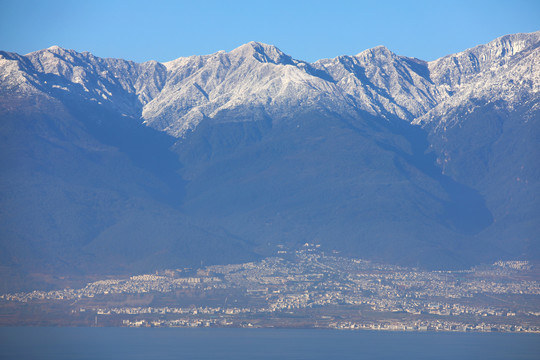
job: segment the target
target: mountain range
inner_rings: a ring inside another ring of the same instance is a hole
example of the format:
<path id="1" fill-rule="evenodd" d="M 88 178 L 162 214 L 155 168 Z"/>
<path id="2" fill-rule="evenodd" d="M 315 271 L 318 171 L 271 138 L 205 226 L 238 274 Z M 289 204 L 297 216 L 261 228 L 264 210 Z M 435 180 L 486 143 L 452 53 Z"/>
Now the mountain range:
<path id="1" fill-rule="evenodd" d="M 486 44 L 429 62 L 397 55 L 382 45 L 355 55 L 309 62 L 294 59 L 274 46 L 252 41 L 229 52 L 180 58 L 166 63 L 106 59 L 56 46 L 24 55 L 0 51 L 0 200 L 0 289 L 20 289 L 62 277 L 128 273 L 253 260 L 276 252 L 276 247 L 290 250 L 306 242 L 321 244 L 324 248 L 375 261 L 428 268 L 464 268 L 501 259 L 540 260 L 539 154 L 540 32 L 504 36 Z"/>

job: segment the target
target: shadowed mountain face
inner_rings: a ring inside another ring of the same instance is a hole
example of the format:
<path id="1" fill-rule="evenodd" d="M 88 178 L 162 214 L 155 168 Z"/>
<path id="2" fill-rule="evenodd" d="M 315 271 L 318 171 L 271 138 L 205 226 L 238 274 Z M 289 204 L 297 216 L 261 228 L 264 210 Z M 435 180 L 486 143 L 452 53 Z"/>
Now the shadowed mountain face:
<path id="1" fill-rule="evenodd" d="M 2 117 L 2 134 L 10 134 L 2 137 L 2 213 L 1 217 L 2 239 L 1 247 L 4 288 L 41 285 L 28 282 L 40 274 L 70 275 L 81 276 L 94 274 L 147 272 L 159 268 L 195 267 L 205 263 L 222 263 L 244 261 L 254 258 L 253 245 L 241 240 L 212 224 L 194 219 L 179 210 L 185 194 L 185 182 L 177 172 L 181 166 L 176 155 L 169 151 L 173 138 L 94 105 L 76 110 L 65 108 L 58 104 L 48 104 L 57 107 L 52 111 L 24 113 L 19 111 Z M 21 103 L 19 108 L 26 109 L 34 105 Z"/>
<path id="2" fill-rule="evenodd" d="M 291 122 L 276 123 L 258 140 L 249 137 L 265 126 L 260 123 L 225 124 L 207 127 L 203 121 L 196 132 L 175 146 L 177 153 L 190 155 L 182 158 L 185 167 L 182 172 L 187 181 L 184 211 L 197 216 L 203 216 L 243 238 L 256 239 L 261 245 L 283 243 L 290 245 L 308 242 L 322 243 L 328 248 L 334 248 L 383 261 L 430 266 L 463 266 L 474 260 L 469 255 L 483 253 L 487 244 L 474 236 L 492 224 L 492 216 L 479 192 L 444 176 L 436 166 L 435 157 L 424 153 L 427 135 L 421 128 L 408 128 L 400 122 L 381 122 L 369 116 L 355 119 L 307 114 Z M 202 158 L 192 155 L 202 153 L 200 143 L 213 144 Z M 232 151 L 229 139 L 241 139 Z"/>
<path id="3" fill-rule="evenodd" d="M 25 55 L 0 52 L 0 151 L 1 177 L 0 258 L 5 289 L 21 287 L 38 274 L 81 275 L 134 272 L 244 261 L 274 252 L 277 244 L 293 247 L 306 242 L 379 261 L 434 268 L 463 267 L 499 259 L 538 259 L 538 153 L 538 48 L 540 33 L 510 35 L 481 46 L 428 63 L 399 56 L 381 46 L 358 54 L 306 63 L 290 57 L 272 46 L 253 42 L 227 53 L 182 58 L 163 64 L 151 62 L 141 64 L 115 59 L 104 59 L 55 47 Z"/>

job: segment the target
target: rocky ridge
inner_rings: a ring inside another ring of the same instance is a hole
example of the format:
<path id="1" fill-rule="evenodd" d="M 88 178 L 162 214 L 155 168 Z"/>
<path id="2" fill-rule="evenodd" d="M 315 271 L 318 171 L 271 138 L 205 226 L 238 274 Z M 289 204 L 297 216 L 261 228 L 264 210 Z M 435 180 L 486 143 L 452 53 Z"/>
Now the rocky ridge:
<path id="1" fill-rule="evenodd" d="M 350 116 L 364 112 L 378 116 L 399 118 L 415 124 L 427 124 L 438 118 L 445 124 L 453 109 L 470 105 L 474 98 L 502 99 L 510 106 L 539 96 L 540 72 L 538 65 L 540 32 L 505 36 L 483 45 L 430 62 L 396 55 L 382 45 L 353 56 L 342 56 L 310 63 L 293 59 L 274 46 L 253 42 L 241 46 L 228 53 L 222 51 L 209 55 L 180 58 L 163 64 L 151 61 L 140 64 L 118 59 L 103 59 L 86 52 L 80 53 L 55 46 L 23 56 L 11 53 L 1 52 L 0 65 L 2 78 L 0 91 L 14 93 L 38 92 L 53 97 L 63 97 L 62 91 L 115 108 L 127 115 L 142 118 L 147 125 L 177 137 L 195 128 L 202 119 L 218 117 L 220 113 L 239 109 L 245 116 L 245 121 L 264 114 L 274 119 L 290 117 L 292 114 L 315 110 Z"/>

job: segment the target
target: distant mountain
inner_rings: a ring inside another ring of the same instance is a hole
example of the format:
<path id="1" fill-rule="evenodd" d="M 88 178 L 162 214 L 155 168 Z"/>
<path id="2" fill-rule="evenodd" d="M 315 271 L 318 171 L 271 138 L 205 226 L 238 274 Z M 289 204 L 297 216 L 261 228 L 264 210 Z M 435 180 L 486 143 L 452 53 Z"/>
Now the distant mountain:
<path id="1" fill-rule="evenodd" d="M 0 182 L 0 273 L 4 288 L 14 289 L 46 276 L 83 276 L 244 261 L 272 253 L 278 243 L 292 248 L 307 241 L 332 249 L 379 261 L 434 268 L 462 267 L 502 259 L 540 259 L 539 154 L 540 32 L 512 35 L 430 62 L 399 56 L 381 46 L 353 55 L 309 63 L 291 58 L 274 46 L 252 42 L 228 52 L 182 58 L 163 64 L 153 61 L 140 64 L 118 59 L 104 59 L 54 46 L 25 56 L 0 51 L 0 147 L 2 175 Z"/>

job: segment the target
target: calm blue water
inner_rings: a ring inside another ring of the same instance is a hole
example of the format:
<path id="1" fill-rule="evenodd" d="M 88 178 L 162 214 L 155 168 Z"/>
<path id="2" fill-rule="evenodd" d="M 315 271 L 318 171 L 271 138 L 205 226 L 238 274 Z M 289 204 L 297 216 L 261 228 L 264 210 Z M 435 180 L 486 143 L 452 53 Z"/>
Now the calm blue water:
<path id="1" fill-rule="evenodd" d="M 53 359 L 57 360 L 102 359 L 281 359 L 450 359 L 540 359 L 540 335 L 532 334 L 464 333 L 424 333 L 312 330 L 234 329 L 182 329 L 94 328 L 0 328 L 0 359 Z"/>

